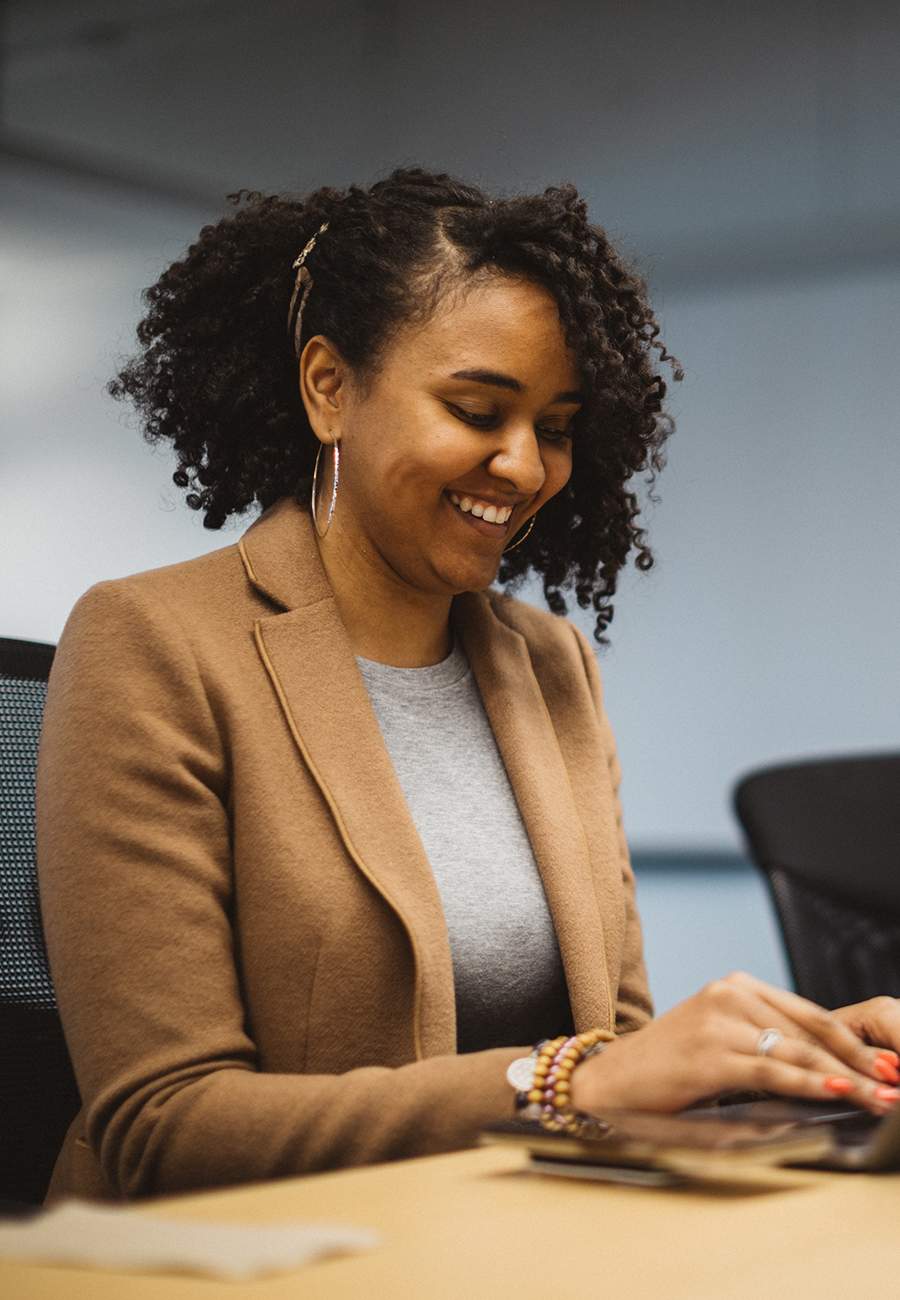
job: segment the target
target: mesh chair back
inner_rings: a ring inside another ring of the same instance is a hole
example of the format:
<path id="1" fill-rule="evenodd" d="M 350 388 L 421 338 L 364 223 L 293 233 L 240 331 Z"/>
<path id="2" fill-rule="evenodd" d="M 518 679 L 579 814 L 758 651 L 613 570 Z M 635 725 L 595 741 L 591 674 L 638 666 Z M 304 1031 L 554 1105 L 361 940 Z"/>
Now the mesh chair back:
<path id="1" fill-rule="evenodd" d="M 1 1199 L 37 1203 L 42 1201 L 65 1130 L 81 1105 L 61 1027 L 47 960 L 38 902 L 34 834 L 34 791 L 37 750 L 46 686 L 54 651 L 53 646 L 0 638 L 0 1044 L 0 1195 Z"/>
<path id="2" fill-rule="evenodd" d="M 900 997 L 900 920 L 883 913 L 874 913 L 808 887 L 800 878 L 772 868 L 767 876 L 784 935 L 798 992 L 830 1009 L 854 1003 L 879 994 Z"/>
<path id="3" fill-rule="evenodd" d="M 735 791 L 735 806 L 756 863 L 765 873 L 779 918 L 797 991 L 822 1005 L 831 1008 L 881 994 L 900 996 L 900 754 L 826 760 L 767 769 L 744 778 Z"/>

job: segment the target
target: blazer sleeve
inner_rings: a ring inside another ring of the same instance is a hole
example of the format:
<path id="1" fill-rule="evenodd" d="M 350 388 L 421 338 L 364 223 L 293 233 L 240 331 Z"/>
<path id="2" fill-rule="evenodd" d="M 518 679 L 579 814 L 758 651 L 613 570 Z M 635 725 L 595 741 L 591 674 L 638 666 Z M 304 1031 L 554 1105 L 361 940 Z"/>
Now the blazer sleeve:
<path id="1" fill-rule="evenodd" d="M 471 1145 L 481 1126 L 511 1116 L 515 1099 L 504 1072 L 521 1047 L 433 1058 L 394 1068 L 367 1066 L 334 1076 L 260 1072 L 242 1001 L 233 916 L 235 897 L 231 848 L 229 749 L 203 670 L 170 612 L 124 582 L 95 587 L 76 607 L 62 637 L 48 691 L 38 775 L 38 847 L 40 886 L 47 941 L 62 1019 L 84 1104 L 78 1137 L 98 1162 L 111 1195 L 134 1197 L 295 1175 L 315 1170 L 430 1154 Z"/>
<path id="2" fill-rule="evenodd" d="M 594 652 L 581 631 L 573 624 L 573 629 L 577 637 L 598 719 L 615 801 L 617 836 L 625 910 L 625 928 L 619 984 L 616 1005 L 616 1030 L 620 1033 L 629 1032 L 640 1027 L 653 1018 L 653 1005 L 649 989 L 644 959 L 641 925 L 635 901 L 635 880 L 626 839 L 619 788 L 621 780 L 621 770 L 612 729 L 603 706 L 601 677 Z"/>

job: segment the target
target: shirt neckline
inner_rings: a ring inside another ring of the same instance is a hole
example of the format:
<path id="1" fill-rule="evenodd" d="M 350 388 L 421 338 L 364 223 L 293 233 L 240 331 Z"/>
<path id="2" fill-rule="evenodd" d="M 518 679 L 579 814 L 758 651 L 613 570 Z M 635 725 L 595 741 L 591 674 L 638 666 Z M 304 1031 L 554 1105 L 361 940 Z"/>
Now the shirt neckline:
<path id="1" fill-rule="evenodd" d="M 387 665 L 356 656 L 357 663 L 366 684 L 413 687 L 429 690 L 445 688 L 463 679 L 471 670 L 467 655 L 458 636 L 454 636 L 453 646 L 449 655 L 439 663 L 418 668 L 409 668 Z"/>

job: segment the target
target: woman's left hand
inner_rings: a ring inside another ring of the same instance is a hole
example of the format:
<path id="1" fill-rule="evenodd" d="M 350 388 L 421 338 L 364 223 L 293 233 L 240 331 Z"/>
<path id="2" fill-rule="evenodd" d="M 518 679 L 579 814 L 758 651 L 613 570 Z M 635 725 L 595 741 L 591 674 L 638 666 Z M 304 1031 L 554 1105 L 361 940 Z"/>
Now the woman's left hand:
<path id="1" fill-rule="evenodd" d="M 581 1062 L 572 1072 L 570 1099 L 575 1110 L 596 1114 L 613 1107 L 675 1112 L 708 1097 L 750 1090 L 822 1101 L 846 1101 L 882 1115 L 900 1101 L 900 1005 L 887 997 L 830 1012 L 795 994 L 769 985 L 745 973 L 737 972 L 714 982 L 633 1033 L 622 1035 L 601 1053 Z"/>

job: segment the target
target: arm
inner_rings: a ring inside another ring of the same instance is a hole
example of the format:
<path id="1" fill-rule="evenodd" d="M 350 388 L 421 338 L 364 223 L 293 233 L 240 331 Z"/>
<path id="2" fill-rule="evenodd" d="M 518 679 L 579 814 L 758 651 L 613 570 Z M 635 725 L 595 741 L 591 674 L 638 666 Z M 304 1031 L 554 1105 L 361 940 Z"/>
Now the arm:
<path id="1" fill-rule="evenodd" d="M 180 627 L 172 611 L 121 583 L 94 590 L 77 606 L 60 646 L 48 697 L 39 773 L 39 863 L 47 938 L 63 1021 L 85 1105 L 87 1138 L 113 1190 L 128 1197 L 296 1174 L 315 1169 L 411 1156 L 468 1145 L 481 1125 L 512 1113 L 512 1096 L 503 1074 L 516 1049 L 422 1061 L 392 1069 L 373 1065 L 332 1074 L 263 1073 L 245 1005 L 232 852 L 232 728 L 241 724 L 222 705 L 214 664 L 200 661 L 192 649 L 191 628 Z M 308 1019 L 310 1008 L 300 1001 L 283 1009 L 286 1018 Z M 242 882 L 243 890 L 267 886 L 258 879 Z"/>

